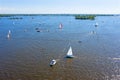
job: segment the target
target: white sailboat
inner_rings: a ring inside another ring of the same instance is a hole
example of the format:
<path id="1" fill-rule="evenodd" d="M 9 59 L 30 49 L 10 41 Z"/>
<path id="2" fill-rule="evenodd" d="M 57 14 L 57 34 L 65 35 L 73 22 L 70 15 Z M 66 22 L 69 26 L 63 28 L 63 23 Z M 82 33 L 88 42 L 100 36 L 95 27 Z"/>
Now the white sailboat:
<path id="1" fill-rule="evenodd" d="M 9 40 L 11 33 L 11 31 L 9 29 L 7 37 Z"/>
<path id="2" fill-rule="evenodd" d="M 71 45 L 67 53 L 66 58 L 73 58 L 74 56 L 73 55 L 72 48 Z"/>
<path id="3" fill-rule="evenodd" d="M 98 25 L 98 23 L 96 21 L 95 27 L 99 26 Z"/>
<path id="4" fill-rule="evenodd" d="M 63 25 L 61 23 L 59 26 L 59 29 L 62 29 L 63 27 Z"/>
<path id="5" fill-rule="evenodd" d="M 8 34 L 7 36 L 8 40 L 10 38 L 10 34 Z"/>

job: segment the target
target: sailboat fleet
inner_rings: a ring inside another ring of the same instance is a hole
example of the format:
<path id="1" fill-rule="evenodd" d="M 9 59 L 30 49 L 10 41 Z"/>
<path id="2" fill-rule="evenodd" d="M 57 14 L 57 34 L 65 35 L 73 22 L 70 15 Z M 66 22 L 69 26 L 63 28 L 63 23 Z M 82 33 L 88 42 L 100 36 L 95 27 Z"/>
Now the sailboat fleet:
<path id="1" fill-rule="evenodd" d="M 74 56 L 73 57 L 72 47 L 70 46 L 68 51 L 66 55 L 66 58 L 73 58 Z M 54 58 L 50 63 L 50 65 L 51 67 L 55 65 L 57 62 Z M 7 36 L 8 40 L 10 38 L 11 32 L 9 29 Z M 62 25 L 61 23 L 59 26 L 59 27 L 61 30 L 63 26 Z"/>
<path id="2" fill-rule="evenodd" d="M 74 56 L 73 55 L 72 48 L 71 45 L 66 55 L 66 58 L 73 58 Z M 50 65 L 51 67 L 55 65 L 57 62 L 54 58 L 50 63 Z"/>

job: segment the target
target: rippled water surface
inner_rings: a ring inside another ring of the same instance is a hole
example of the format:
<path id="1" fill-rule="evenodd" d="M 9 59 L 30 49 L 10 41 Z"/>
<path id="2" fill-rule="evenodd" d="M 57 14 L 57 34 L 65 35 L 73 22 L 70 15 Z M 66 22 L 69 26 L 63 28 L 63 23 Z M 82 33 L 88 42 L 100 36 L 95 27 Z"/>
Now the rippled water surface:
<path id="1" fill-rule="evenodd" d="M 120 80 L 120 17 L 118 16 L 97 16 L 95 20 L 75 20 L 74 16 L 45 16 L 39 15 L 41 16 L 15 16 L 18 17 L 22 17 L 22 19 L 9 19 L 9 17 L 1 17 L 0 20 L 0 80 Z M 67 51 L 69 48 L 70 45 L 72 47 L 75 58 L 71 59 L 67 59 L 65 58 Z M 56 59 L 58 63 L 54 66 L 50 68 L 49 64 L 52 59 Z M 7 37 L 8 31 L 11 30 L 11 34 L 9 40 Z M 62 29 L 59 29 L 59 24 L 62 23 L 63 27 Z M 96 22 L 99 24 L 98 27 L 94 26 Z M 37 32 L 36 28 L 39 28 L 40 32 Z"/>

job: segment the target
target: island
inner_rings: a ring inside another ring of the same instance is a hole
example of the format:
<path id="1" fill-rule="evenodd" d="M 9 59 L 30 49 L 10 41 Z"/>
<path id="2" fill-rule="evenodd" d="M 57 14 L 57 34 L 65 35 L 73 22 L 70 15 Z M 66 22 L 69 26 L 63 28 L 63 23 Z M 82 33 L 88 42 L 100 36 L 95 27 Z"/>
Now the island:
<path id="1" fill-rule="evenodd" d="M 94 15 L 75 15 L 75 19 L 82 20 L 94 20 L 96 16 Z"/>

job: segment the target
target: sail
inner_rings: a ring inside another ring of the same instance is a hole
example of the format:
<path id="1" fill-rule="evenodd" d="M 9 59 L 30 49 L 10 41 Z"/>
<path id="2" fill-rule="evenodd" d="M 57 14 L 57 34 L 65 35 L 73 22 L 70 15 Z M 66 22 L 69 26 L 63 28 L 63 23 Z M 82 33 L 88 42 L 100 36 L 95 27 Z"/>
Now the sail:
<path id="1" fill-rule="evenodd" d="M 8 33 L 7 38 L 10 38 L 11 32 L 9 29 Z"/>
<path id="2" fill-rule="evenodd" d="M 9 35 L 8 33 L 7 38 L 10 38 L 10 34 Z"/>
<path id="3" fill-rule="evenodd" d="M 8 34 L 11 34 L 11 31 L 9 30 Z"/>
<path id="4" fill-rule="evenodd" d="M 59 28 L 62 29 L 63 25 L 61 24 L 60 23 Z"/>
<path id="5" fill-rule="evenodd" d="M 70 55 L 74 55 L 72 54 L 72 50 L 71 45 L 67 53 L 68 57 Z"/>
<path id="6" fill-rule="evenodd" d="M 97 28 L 98 24 L 98 23 L 96 23 L 95 25 Z"/>

